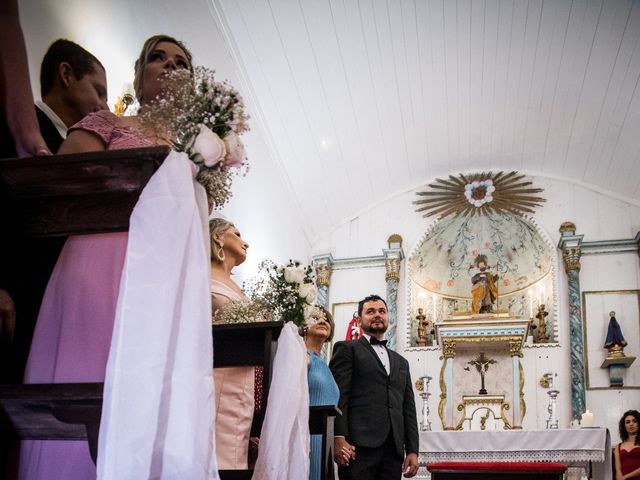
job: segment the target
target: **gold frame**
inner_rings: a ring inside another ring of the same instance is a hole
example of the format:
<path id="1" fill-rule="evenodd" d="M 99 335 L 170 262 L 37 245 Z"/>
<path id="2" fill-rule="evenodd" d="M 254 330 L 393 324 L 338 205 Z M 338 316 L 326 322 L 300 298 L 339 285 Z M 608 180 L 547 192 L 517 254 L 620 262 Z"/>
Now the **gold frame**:
<path id="1" fill-rule="evenodd" d="M 585 291 L 581 291 L 582 311 L 582 323 L 584 343 L 585 386 L 585 390 L 609 390 L 613 389 L 630 390 L 636 390 L 640 389 L 640 386 L 604 387 L 590 387 L 589 366 L 588 335 L 587 323 L 587 306 L 586 299 L 588 294 L 594 295 L 623 294 L 635 295 L 637 299 L 638 311 L 639 318 L 638 327 L 640 332 L 640 290 L 636 289 L 631 290 L 607 290 Z"/>
<path id="2" fill-rule="evenodd" d="M 510 423 L 506 417 L 506 410 L 510 410 L 510 404 L 503 399 L 502 401 L 496 400 L 486 402 L 486 403 L 499 404 L 500 406 L 500 418 L 503 422 L 503 430 L 512 430 L 513 428 Z M 470 420 L 474 417 L 465 417 L 464 412 L 466 405 L 480 404 L 481 402 L 477 400 L 463 400 L 457 407 L 457 411 L 462 412 L 462 416 L 455 427 L 456 431 L 463 431 L 463 425 L 465 420 Z M 481 430 L 485 430 L 484 426 L 484 422 L 481 420 L 482 425 Z"/>

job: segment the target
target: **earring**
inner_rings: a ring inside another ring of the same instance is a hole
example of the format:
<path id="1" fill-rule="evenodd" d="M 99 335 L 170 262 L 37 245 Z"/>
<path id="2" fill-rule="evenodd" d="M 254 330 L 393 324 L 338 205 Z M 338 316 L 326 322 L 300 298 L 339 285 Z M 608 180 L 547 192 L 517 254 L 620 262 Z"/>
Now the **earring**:
<path id="1" fill-rule="evenodd" d="M 306 337 L 308 334 L 308 327 L 306 324 L 304 325 L 299 326 L 298 331 L 299 335 L 302 337 Z"/>
<path id="2" fill-rule="evenodd" d="M 218 244 L 218 243 L 214 241 L 213 244 L 213 252 L 214 256 L 217 261 L 221 262 L 225 260 L 225 254 L 223 248 L 223 244 Z"/>

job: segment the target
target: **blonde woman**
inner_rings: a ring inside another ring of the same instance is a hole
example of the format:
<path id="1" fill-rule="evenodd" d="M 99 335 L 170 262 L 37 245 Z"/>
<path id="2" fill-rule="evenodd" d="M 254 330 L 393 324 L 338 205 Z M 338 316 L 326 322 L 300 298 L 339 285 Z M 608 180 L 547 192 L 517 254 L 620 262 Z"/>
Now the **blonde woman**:
<path id="1" fill-rule="evenodd" d="M 216 444 L 218 469 L 225 470 L 247 469 L 251 426 L 255 407 L 255 369 L 251 367 L 214 368 L 216 395 Z M 233 269 L 245 261 L 249 245 L 243 240 L 239 231 L 229 220 L 214 217 L 209 224 L 211 251 L 211 282 L 212 310 L 214 315 L 234 301 L 242 300 L 246 298 L 242 290 L 231 278 Z"/>

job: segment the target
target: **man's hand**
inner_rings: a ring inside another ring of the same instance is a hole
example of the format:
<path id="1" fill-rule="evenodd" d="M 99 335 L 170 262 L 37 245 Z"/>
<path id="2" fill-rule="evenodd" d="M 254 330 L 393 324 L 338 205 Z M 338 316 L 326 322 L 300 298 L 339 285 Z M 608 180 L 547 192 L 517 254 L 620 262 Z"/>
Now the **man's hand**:
<path id="1" fill-rule="evenodd" d="M 404 477 L 409 478 L 413 477 L 417 474 L 418 468 L 418 457 L 416 453 L 409 453 L 406 457 L 403 463 L 402 471 Z"/>
<path id="2" fill-rule="evenodd" d="M 334 459 L 337 464 L 341 467 L 345 467 L 349 466 L 350 461 L 355 459 L 355 447 L 347 442 L 345 438 L 346 437 L 338 436 L 334 438 Z"/>
<path id="3" fill-rule="evenodd" d="M 14 302 L 6 290 L 0 290 L 0 340 L 10 343 L 13 341 L 16 319 L 16 314 Z"/>

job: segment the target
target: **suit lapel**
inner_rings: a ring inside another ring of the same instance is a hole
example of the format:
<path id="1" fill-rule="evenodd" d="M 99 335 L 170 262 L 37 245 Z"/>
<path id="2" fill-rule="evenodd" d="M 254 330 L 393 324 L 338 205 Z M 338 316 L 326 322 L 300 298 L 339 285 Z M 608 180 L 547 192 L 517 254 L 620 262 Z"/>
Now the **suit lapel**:
<path id="1" fill-rule="evenodd" d="M 373 357 L 377 363 L 384 373 L 386 376 L 387 374 L 386 370 L 384 367 L 378 355 L 373 348 L 368 340 L 363 336 L 358 340 L 363 346 Z"/>

